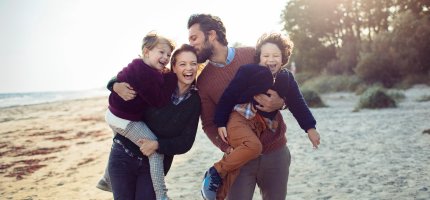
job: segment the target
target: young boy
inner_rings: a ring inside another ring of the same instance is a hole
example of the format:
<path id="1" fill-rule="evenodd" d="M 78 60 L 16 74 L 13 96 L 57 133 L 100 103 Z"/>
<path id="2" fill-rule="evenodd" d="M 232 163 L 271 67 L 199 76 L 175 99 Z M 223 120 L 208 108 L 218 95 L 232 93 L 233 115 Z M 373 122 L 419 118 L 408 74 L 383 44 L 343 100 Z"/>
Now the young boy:
<path id="1" fill-rule="evenodd" d="M 264 93 L 269 89 L 275 90 L 288 104 L 290 110 L 300 125 L 308 134 L 311 142 L 315 148 L 319 145 L 319 134 L 315 128 L 316 122 L 305 102 L 300 92 L 292 74 L 284 68 L 288 61 L 294 44 L 288 38 L 284 37 L 280 34 L 272 33 L 274 34 L 265 34 L 257 41 L 255 60 L 256 64 L 250 64 L 241 66 L 233 79 L 223 94 L 219 102 L 215 113 L 214 122 L 218 127 L 219 137 L 233 148 L 233 151 L 226 155 L 218 162 L 206 172 L 203 182 L 201 191 L 204 199 L 223 199 L 227 193 L 229 188 L 237 176 L 241 167 L 249 161 L 259 156 L 262 151 L 262 146 L 258 136 L 266 129 L 270 129 L 275 133 L 278 123 L 275 118 L 279 111 L 269 112 L 263 112 L 256 109 L 257 103 L 253 98 L 257 94 Z"/>

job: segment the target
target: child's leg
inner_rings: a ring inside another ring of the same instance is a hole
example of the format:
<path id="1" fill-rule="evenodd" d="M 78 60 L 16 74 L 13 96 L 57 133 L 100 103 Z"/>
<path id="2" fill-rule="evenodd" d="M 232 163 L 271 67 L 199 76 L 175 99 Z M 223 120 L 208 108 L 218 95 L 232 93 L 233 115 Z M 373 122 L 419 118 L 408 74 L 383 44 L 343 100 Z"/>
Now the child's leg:
<path id="1" fill-rule="evenodd" d="M 235 149 L 229 154 L 225 154 L 222 159 L 218 162 L 213 165 L 217 171 L 223 179 L 223 183 L 220 187 L 217 192 L 217 199 L 224 199 L 227 194 L 229 189 L 239 174 L 241 167 L 251 160 L 258 157 L 261 153 L 262 149 L 262 145 L 257 135 L 260 135 L 259 131 L 261 126 L 259 121 L 252 120 L 248 120 L 238 113 L 234 111 L 230 116 L 229 121 L 227 125 L 227 137 L 229 144 Z"/>
<path id="2" fill-rule="evenodd" d="M 234 149 L 231 153 L 226 155 L 218 162 L 213 165 L 223 178 L 227 173 L 238 169 L 249 161 L 257 157 L 261 154 L 262 150 L 262 145 L 259 139 L 254 131 L 257 122 L 252 120 L 248 120 L 236 112 L 232 112 L 229 121 L 227 125 L 227 138 L 229 143 Z"/>
<path id="3" fill-rule="evenodd" d="M 164 155 L 156 152 L 149 156 L 150 172 L 157 200 L 167 198 L 167 189 L 165 184 L 164 175 L 164 167 L 163 163 Z M 133 141 L 133 142 L 145 138 L 143 139 L 157 140 L 156 136 L 150 130 L 145 123 L 141 122 L 131 122 L 127 127 L 126 133 L 126 137 Z M 130 139 L 130 137 L 134 139 Z"/>

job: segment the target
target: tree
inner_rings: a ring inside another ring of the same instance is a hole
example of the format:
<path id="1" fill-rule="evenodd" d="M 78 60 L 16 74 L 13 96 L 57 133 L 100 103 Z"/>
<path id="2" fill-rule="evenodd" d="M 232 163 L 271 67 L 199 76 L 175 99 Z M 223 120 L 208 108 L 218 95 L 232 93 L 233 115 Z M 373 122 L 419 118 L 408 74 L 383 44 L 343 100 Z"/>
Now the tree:
<path id="1" fill-rule="evenodd" d="M 284 30 L 288 32 L 295 44 L 295 49 L 292 59 L 301 67 L 298 69 L 314 72 L 320 72 L 324 71 L 336 74 L 350 74 L 355 72 L 355 68 L 360 65 L 359 69 L 363 69 L 365 63 L 369 63 L 372 58 L 390 57 L 402 74 L 407 73 L 429 72 L 428 65 L 430 57 L 423 54 L 430 52 L 428 31 L 430 11 L 430 0 L 326 0 L 322 1 L 310 0 L 290 0 L 281 15 L 284 26 Z M 388 49 L 376 50 L 382 46 L 386 46 L 392 50 L 388 57 L 382 54 L 387 53 Z M 411 15 L 406 19 L 401 20 L 401 15 Z M 369 52 L 376 55 L 371 56 Z M 381 37 L 389 37 L 385 39 Z M 393 78 L 397 80 L 397 76 Z"/>

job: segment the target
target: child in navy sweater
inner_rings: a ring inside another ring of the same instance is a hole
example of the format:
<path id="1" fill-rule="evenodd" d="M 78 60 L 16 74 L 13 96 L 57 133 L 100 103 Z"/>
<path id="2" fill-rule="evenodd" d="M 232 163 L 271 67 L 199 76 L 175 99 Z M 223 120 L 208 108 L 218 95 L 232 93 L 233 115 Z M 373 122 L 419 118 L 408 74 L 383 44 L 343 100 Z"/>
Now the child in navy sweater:
<path id="1" fill-rule="evenodd" d="M 288 104 L 290 110 L 303 130 L 308 133 L 309 138 L 315 149 L 319 144 L 319 134 L 315 128 L 316 122 L 305 101 L 291 72 L 285 69 L 292 51 L 293 44 L 288 38 L 276 33 L 262 35 L 257 42 L 255 60 L 255 64 L 250 64 L 241 66 L 235 76 L 226 89 L 220 99 L 215 112 L 214 122 L 218 127 L 219 136 L 222 140 L 230 145 L 233 149 L 230 153 L 223 156 L 223 158 L 208 170 L 203 181 L 202 191 L 203 197 L 213 197 L 215 192 L 218 199 L 223 199 L 227 193 L 229 188 L 237 176 L 241 167 L 249 161 L 258 157 L 262 151 L 262 147 L 259 137 L 264 130 L 269 129 L 274 133 L 277 128 L 278 123 L 274 118 L 280 111 L 268 112 L 264 112 L 257 109 L 258 104 L 253 97 L 258 94 L 265 93 L 270 89 L 276 91 Z"/>

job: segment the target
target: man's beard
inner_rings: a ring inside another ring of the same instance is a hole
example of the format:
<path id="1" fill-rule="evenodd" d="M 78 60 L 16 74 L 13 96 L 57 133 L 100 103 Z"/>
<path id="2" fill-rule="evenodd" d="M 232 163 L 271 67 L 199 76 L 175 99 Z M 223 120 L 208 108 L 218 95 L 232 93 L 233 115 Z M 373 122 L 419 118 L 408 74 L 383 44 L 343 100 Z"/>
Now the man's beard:
<path id="1" fill-rule="evenodd" d="M 208 60 L 213 54 L 213 49 L 212 45 L 211 45 L 206 41 L 203 49 L 199 52 L 198 51 L 197 60 L 198 63 L 203 63 L 207 61 L 205 60 Z"/>

